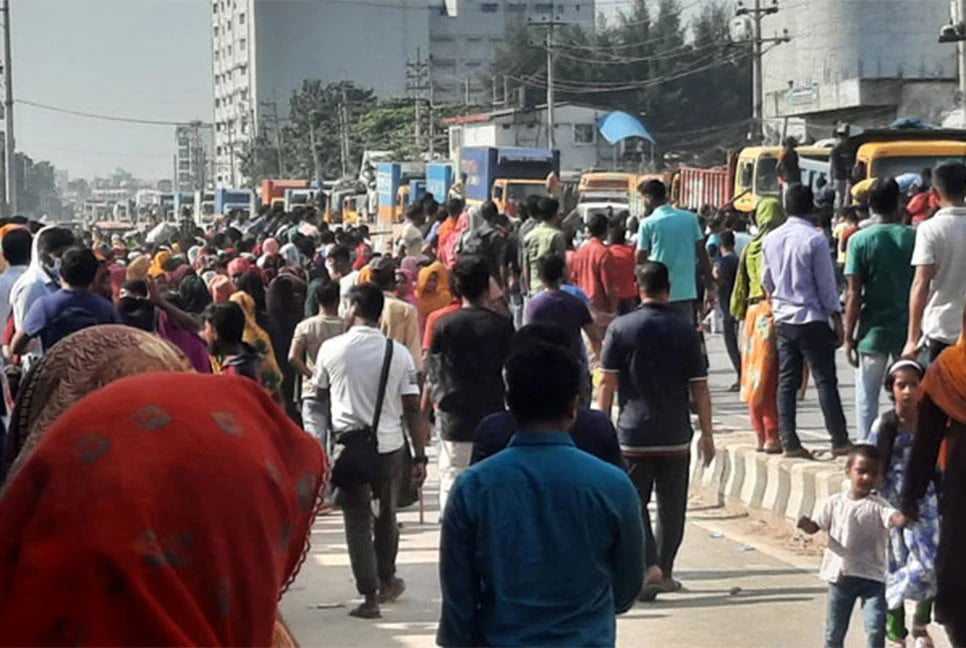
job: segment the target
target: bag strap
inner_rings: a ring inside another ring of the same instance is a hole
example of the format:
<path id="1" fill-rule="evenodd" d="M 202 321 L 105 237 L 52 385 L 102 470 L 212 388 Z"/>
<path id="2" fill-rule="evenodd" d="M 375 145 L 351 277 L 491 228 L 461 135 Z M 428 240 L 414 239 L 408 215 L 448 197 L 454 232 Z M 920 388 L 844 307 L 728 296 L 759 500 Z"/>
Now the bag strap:
<path id="1" fill-rule="evenodd" d="M 378 439 L 378 426 L 387 386 L 388 378 L 393 352 L 393 348 L 394 344 L 392 339 L 387 337 L 386 342 L 386 348 L 381 373 L 374 413 L 372 427 L 374 438 Z"/>

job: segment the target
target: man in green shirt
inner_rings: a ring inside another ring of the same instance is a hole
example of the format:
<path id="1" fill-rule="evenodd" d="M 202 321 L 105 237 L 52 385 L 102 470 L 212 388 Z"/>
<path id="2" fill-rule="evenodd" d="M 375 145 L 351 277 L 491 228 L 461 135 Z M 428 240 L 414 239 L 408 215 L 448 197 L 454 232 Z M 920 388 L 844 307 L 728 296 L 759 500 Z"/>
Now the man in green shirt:
<path id="1" fill-rule="evenodd" d="M 529 296 L 533 297 L 543 289 L 543 284 L 539 278 L 537 261 L 543 256 L 552 253 L 564 258 L 566 254 L 566 239 L 564 233 L 559 227 L 559 203 L 555 198 L 545 197 L 538 202 L 535 216 L 540 222 L 524 236 L 522 249 L 524 278 Z"/>
<path id="2" fill-rule="evenodd" d="M 845 316 L 845 347 L 849 361 L 856 369 L 856 413 L 859 438 L 866 439 L 878 412 L 879 398 L 887 368 L 901 354 L 908 324 L 908 298 L 914 274 L 911 260 L 915 243 L 915 230 L 899 223 L 899 207 L 900 189 L 893 178 L 880 178 L 873 186 L 869 195 L 870 210 L 880 221 L 861 229 L 848 239 L 845 272 L 848 283 Z"/>

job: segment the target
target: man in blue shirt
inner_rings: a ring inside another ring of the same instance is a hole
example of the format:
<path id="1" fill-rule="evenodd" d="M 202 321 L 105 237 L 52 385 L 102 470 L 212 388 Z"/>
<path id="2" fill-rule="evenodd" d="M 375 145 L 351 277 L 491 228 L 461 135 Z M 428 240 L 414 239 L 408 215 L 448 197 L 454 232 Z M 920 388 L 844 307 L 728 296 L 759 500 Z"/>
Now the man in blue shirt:
<path id="1" fill-rule="evenodd" d="M 468 469 L 457 480 L 443 518 L 440 553 L 442 611 L 436 642 L 443 646 L 613 646 L 616 640 L 616 615 L 631 608 L 643 582 L 643 532 L 640 506 L 632 483 L 622 471 L 577 449 L 567 431 L 576 421 L 580 367 L 572 354 L 552 344 L 534 342 L 517 347 L 506 362 L 507 403 L 520 430 L 505 450 Z"/>
<path id="2" fill-rule="evenodd" d="M 96 277 L 99 264 L 92 251 L 86 248 L 77 247 L 66 250 L 62 258 L 60 272 L 62 288 L 56 292 L 41 297 L 32 304 L 23 321 L 23 328 L 17 332 L 12 341 L 11 348 L 14 355 L 25 351 L 30 340 L 39 336 L 42 350 L 46 353 L 60 340 L 77 331 L 100 324 L 122 323 L 118 313 L 110 302 L 88 290 Z"/>

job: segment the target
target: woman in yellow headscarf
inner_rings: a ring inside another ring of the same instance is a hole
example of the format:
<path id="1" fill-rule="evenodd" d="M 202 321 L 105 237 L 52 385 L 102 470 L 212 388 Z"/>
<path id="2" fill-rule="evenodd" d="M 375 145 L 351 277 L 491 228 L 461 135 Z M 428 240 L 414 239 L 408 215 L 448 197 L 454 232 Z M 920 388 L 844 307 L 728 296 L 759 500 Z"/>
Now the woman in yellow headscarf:
<path id="1" fill-rule="evenodd" d="M 261 385 L 278 402 L 284 406 L 281 394 L 282 375 L 274 353 L 270 338 L 266 331 L 258 325 L 255 316 L 255 303 L 252 297 L 243 291 L 237 291 L 231 295 L 229 301 L 236 303 L 241 307 L 245 315 L 245 327 L 243 335 L 243 342 L 251 346 L 259 356 L 258 378 Z M 212 355 L 212 365 L 214 373 L 220 373 L 220 366 Z"/>
<path id="2" fill-rule="evenodd" d="M 445 266 L 440 261 L 436 261 L 421 269 L 418 274 L 417 283 L 415 293 L 421 333 L 424 327 L 426 319 L 429 314 L 448 305 L 453 301 L 449 288 L 449 274 Z"/>
<path id="3" fill-rule="evenodd" d="M 151 262 L 151 264 L 148 270 L 148 275 L 153 278 L 156 278 L 165 274 L 164 264 L 171 256 L 171 252 L 167 250 L 161 250 L 155 254 Z"/>
<path id="4" fill-rule="evenodd" d="M 778 362 L 777 340 L 771 308 L 761 284 L 763 257 L 762 246 L 765 236 L 785 222 L 785 215 L 779 201 L 774 198 L 764 198 L 758 202 L 755 219 L 759 232 L 746 247 L 740 260 L 730 305 L 731 312 L 736 320 L 744 320 L 740 347 L 742 352 L 741 399 L 748 404 L 752 426 L 757 436 L 758 450 L 772 454 L 782 453 L 779 435 L 777 406 Z"/>

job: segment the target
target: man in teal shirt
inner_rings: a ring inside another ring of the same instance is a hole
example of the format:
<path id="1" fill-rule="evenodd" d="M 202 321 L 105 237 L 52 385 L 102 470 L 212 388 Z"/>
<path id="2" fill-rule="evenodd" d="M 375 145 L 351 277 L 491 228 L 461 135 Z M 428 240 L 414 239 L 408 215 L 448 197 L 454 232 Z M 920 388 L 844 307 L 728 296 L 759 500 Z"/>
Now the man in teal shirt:
<path id="1" fill-rule="evenodd" d="M 705 288 L 704 300 L 705 313 L 714 307 L 716 286 L 712 276 L 710 259 L 704 244 L 704 237 L 695 214 L 675 208 L 667 203 L 667 189 L 662 181 L 650 180 L 637 187 L 650 214 L 641 221 L 638 234 L 637 257 L 638 266 L 649 260 L 662 263 L 668 268 L 671 287 L 670 306 L 696 327 L 698 322 L 697 313 L 697 281 L 699 276 Z"/>
<path id="2" fill-rule="evenodd" d="M 531 339 L 516 342 L 505 366 L 508 405 L 518 430 L 506 449 L 473 466 L 459 476 L 449 497 L 441 531 L 440 560 L 442 611 L 436 640 L 440 646 L 613 646 L 616 642 L 616 615 L 631 609 L 642 586 L 644 570 L 644 538 L 640 504 L 630 478 L 620 469 L 578 449 L 568 432 L 576 421 L 580 366 L 569 350 Z"/>
<path id="3" fill-rule="evenodd" d="M 856 369 L 856 413 L 859 439 L 866 439 L 878 412 L 879 398 L 887 368 L 901 354 L 906 338 L 908 322 L 908 298 L 915 270 L 911 263 L 915 242 L 915 230 L 899 223 L 900 188 L 893 178 L 879 179 L 874 184 L 869 195 L 870 210 L 880 222 L 860 229 L 848 239 L 845 272 L 848 283 L 845 313 L 845 347 L 849 361 Z"/>

